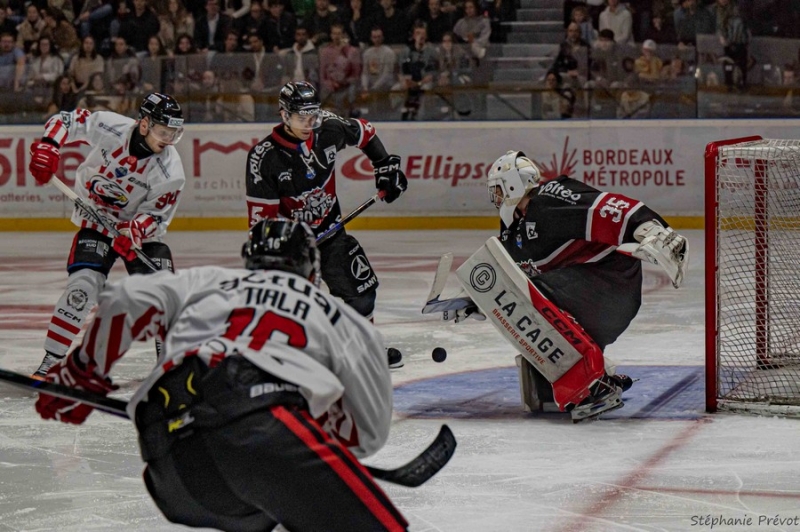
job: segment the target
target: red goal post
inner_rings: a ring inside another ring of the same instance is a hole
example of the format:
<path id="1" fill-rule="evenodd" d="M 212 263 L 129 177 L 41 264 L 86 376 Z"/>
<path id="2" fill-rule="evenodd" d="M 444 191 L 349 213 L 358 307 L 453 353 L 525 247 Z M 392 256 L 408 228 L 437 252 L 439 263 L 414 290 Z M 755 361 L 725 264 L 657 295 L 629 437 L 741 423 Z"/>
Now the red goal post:
<path id="1" fill-rule="evenodd" d="M 765 139 L 756 136 L 709 143 L 705 155 L 706 394 L 706 410 L 712 412 L 722 409 L 768 414 L 800 415 L 800 140 Z"/>

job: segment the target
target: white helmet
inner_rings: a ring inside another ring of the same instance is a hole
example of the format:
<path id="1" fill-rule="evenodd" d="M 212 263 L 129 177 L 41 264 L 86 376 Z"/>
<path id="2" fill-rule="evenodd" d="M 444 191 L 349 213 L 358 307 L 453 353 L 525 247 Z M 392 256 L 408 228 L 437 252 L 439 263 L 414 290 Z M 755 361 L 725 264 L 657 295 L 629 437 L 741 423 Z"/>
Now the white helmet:
<path id="1" fill-rule="evenodd" d="M 514 212 L 519 202 L 533 189 L 540 183 L 542 174 L 538 166 L 521 151 L 510 151 L 496 160 L 491 166 L 488 172 L 488 188 L 490 200 L 500 211 L 500 216 L 506 226 L 512 225 L 514 218 Z"/>

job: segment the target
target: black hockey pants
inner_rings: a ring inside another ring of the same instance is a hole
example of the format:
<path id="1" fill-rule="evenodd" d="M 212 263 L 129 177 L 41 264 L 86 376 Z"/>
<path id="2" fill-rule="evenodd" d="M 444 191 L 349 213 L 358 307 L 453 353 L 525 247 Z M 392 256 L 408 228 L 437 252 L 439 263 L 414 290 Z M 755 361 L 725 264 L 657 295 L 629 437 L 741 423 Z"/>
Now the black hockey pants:
<path id="1" fill-rule="evenodd" d="M 212 370 L 185 362 L 165 376 L 157 386 L 170 390 L 169 407 L 165 409 L 157 392 L 136 410 L 143 458 L 149 463 L 143 475 L 147 488 L 159 508 L 170 521 L 196 527 L 211 527 L 230 532 L 270 531 L 279 522 L 291 532 L 318 531 L 403 531 L 408 527 L 405 519 L 354 456 L 323 430 L 307 411 L 304 399 L 286 383 L 257 368 L 241 356 L 231 356 Z M 185 383 L 192 372 L 195 395 L 187 395 Z M 192 403 L 182 410 L 175 406 L 182 401 Z M 259 384 L 264 393 L 259 395 L 251 392 Z"/>

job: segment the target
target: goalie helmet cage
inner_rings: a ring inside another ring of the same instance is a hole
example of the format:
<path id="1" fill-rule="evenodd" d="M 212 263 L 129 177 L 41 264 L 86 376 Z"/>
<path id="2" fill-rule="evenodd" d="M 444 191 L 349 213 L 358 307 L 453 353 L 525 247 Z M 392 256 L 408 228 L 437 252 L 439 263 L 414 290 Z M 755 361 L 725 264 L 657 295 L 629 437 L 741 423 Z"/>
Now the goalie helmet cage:
<path id="1" fill-rule="evenodd" d="M 800 417 L 800 141 L 746 137 L 707 144 L 705 153 L 706 331 L 706 410 L 711 413 L 719 409 Z"/>

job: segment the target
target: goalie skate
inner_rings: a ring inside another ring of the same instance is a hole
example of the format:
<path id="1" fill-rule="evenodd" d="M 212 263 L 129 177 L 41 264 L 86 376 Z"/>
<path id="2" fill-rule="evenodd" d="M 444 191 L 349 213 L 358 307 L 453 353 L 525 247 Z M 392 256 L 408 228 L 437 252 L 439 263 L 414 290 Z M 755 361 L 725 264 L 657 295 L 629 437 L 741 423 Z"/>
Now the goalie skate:
<path id="1" fill-rule="evenodd" d="M 582 402 L 570 412 L 574 424 L 591 418 L 595 418 L 601 414 L 621 408 L 624 404 L 621 397 L 623 390 L 619 381 L 605 374 L 601 379 L 596 382 L 590 389 L 591 394 Z M 628 379 L 632 385 L 632 380 Z"/>

